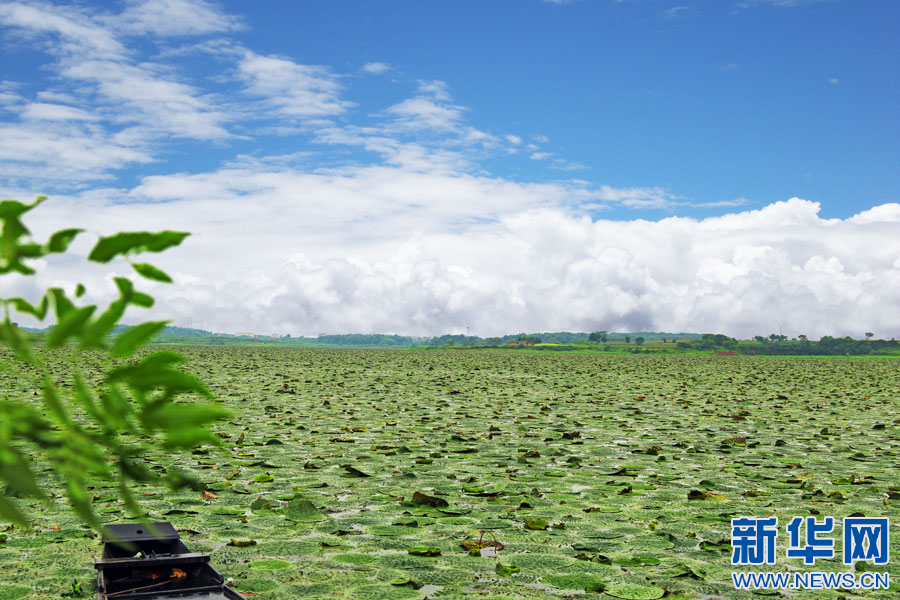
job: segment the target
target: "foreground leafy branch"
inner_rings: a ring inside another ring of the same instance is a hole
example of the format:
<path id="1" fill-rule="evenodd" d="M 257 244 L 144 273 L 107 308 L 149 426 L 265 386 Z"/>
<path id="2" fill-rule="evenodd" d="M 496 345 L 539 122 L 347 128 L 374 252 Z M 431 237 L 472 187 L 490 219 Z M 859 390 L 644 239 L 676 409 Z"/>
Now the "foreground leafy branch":
<path id="1" fill-rule="evenodd" d="M 50 287 L 35 304 L 21 297 L 0 299 L 4 312 L 0 330 L 0 343 L 8 347 L 15 362 L 0 364 L 7 377 L 27 377 L 38 391 L 36 399 L 15 398 L 8 384 L 0 388 L 0 482 L 5 483 L 5 493 L 0 493 L 0 519 L 29 528 L 31 519 L 13 497 L 47 500 L 53 492 L 38 482 L 29 454 L 41 455 L 48 461 L 73 510 L 83 523 L 100 528 L 88 490 L 92 481 L 116 482 L 122 502 L 133 515 L 142 514 L 132 489 L 136 483 L 165 481 L 174 489 L 198 484 L 184 473 L 170 467 L 164 475 L 146 468 L 144 458 L 157 452 L 160 444 L 164 450 L 187 450 L 199 444 L 219 442 L 207 427 L 228 414 L 223 408 L 196 399 L 213 397 L 201 381 L 181 368 L 186 359 L 172 351 L 137 352 L 168 324 L 164 321 L 146 322 L 112 334 L 129 306 L 150 308 L 155 299 L 137 289 L 128 277 L 114 277 L 118 297 L 105 307 L 77 304 L 87 290 L 79 283 L 72 298 L 62 288 Z M 47 199 L 41 196 L 29 205 L 13 200 L 0 200 L 0 275 L 16 273 L 26 276 L 36 274 L 29 262 L 52 254 L 65 253 L 82 229 L 66 229 L 53 233 L 45 243 L 34 242 L 21 217 Z M 171 283 L 169 275 L 151 264 L 130 262 L 131 257 L 142 252 L 160 252 L 180 244 L 189 234 L 164 230 L 160 232 L 125 232 L 100 238 L 88 256 L 88 260 L 105 264 L 122 255 L 142 278 Z M 13 313 L 28 315 L 42 322 L 50 316 L 54 322 L 40 345 L 32 345 L 31 336 L 11 319 Z M 76 352 L 100 357 L 101 373 L 86 379 L 75 361 L 60 360 L 74 346 Z"/>

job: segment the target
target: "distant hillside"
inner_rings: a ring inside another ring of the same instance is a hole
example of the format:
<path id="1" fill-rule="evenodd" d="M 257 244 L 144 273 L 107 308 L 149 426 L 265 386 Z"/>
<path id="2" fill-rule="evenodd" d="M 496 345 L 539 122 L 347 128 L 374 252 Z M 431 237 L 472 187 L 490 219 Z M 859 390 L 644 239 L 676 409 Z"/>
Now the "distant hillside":
<path id="1" fill-rule="evenodd" d="M 308 337 L 277 336 L 257 334 L 232 334 L 211 332 L 206 330 L 173 326 L 168 326 L 154 339 L 154 343 L 165 344 L 210 345 L 263 345 L 392 348 L 460 346 L 505 346 L 510 342 L 522 339 L 537 340 L 546 344 L 561 344 L 584 343 L 589 341 L 590 333 L 554 332 L 520 333 L 484 338 L 459 334 L 449 334 L 433 337 L 419 337 L 390 334 L 331 334 Z M 689 341 L 701 339 L 701 334 L 689 333 L 642 332 L 626 333 L 612 332 L 607 334 L 609 341 L 623 341 L 627 337 L 633 339 L 641 336 L 647 340 Z M 26 328 L 28 330 L 39 335 L 47 330 Z M 119 325 L 112 333 L 118 333 L 128 327 Z"/>
<path id="2" fill-rule="evenodd" d="M 351 347 L 379 347 L 390 348 L 413 347 L 440 347 L 449 345 L 466 346 L 487 346 L 504 345 L 522 338 L 537 339 L 544 343 L 563 344 L 588 342 L 590 333 L 556 332 L 520 333 L 497 337 L 483 338 L 476 336 L 455 335 L 447 334 L 432 338 L 382 334 L 334 334 L 305 337 L 276 336 L 249 334 L 243 335 L 215 333 L 202 330 L 168 326 L 156 339 L 156 343 L 171 343 L 223 345 L 232 344 L 268 344 L 300 346 Z M 643 337 L 648 340 L 688 341 L 701 339 L 701 334 L 653 332 L 636 332 L 632 333 L 607 333 L 609 341 L 621 341 L 627 338 Z"/>
<path id="3" fill-rule="evenodd" d="M 488 338 L 453 334 L 431 337 L 417 337 L 392 334 L 331 334 L 309 337 L 217 333 L 199 329 L 171 326 L 165 328 L 154 340 L 155 344 L 170 345 L 321 347 L 344 348 L 378 348 L 469 349 L 490 348 L 507 350 L 564 351 L 645 354 L 705 354 L 862 356 L 867 355 L 900 355 L 900 341 L 872 339 L 870 333 L 865 340 L 825 336 L 818 341 L 807 340 L 805 335 L 789 341 L 784 335 L 757 336 L 752 340 L 739 340 L 720 334 L 648 332 L 597 332 L 593 341 L 590 333 L 556 332 L 522 333 Z M 48 329 L 24 328 L 39 340 Z M 113 330 L 113 336 L 129 327 L 119 326 Z"/>

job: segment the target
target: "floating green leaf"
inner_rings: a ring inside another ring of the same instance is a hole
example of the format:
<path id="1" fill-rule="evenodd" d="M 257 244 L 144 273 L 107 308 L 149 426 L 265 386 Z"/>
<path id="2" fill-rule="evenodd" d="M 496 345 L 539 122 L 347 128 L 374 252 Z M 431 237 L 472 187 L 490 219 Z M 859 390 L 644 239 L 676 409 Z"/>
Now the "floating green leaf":
<path id="1" fill-rule="evenodd" d="M 297 496 L 288 503 L 285 509 L 285 517 L 289 520 L 302 523 L 316 522 L 325 520 L 327 517 L 320 512 L 310 501 L 300 496 Z"/>
<path id="2" fill-rule="evenodd" d="M 260 559 L 249 562 L 249 568 L 253 570 L 270 571 L 274 571 L 285 570 L 293 568 L 294 564 L 289 561 L 281 559 Z"/>
<path id="3" fill-rule="evenodd" d="M 421 546 L 408 549 L 408 554 L 416 556 L 433 557 L 441 555 L 441 550 L 436 547 L 424 546 Z"/>
<path id="4" fill-rule="evenodd" d="M 602 592 L 606 590 L 607 582 L 596 576 L 583 573 L 576 573 L 574 574 L 557 574 L 549 575 L 543 578 L 542 582 L 548 585 L 561 589 L 574 589 L 583 590 L 587 592 Z"/>
<path id="5" fill-rule="evenodd" d="M 661 598 L 665 595 L 665 590 L 661 587 L 632 584 L 618 584 L 611 585 L 605 591 L 606 594 L 613 597 L 629 600 L 654 600 Z"/>
<path id="6" fill-rule="evenodd" d="M 413 495 L 411 500 L 411 504 L 420 506 L 423 505 L 435 508 L 442 508 L 449 507 L 449 503 L 444 499 L 439 497 L 426 495 L 426 494 L 416 491 Z"/>

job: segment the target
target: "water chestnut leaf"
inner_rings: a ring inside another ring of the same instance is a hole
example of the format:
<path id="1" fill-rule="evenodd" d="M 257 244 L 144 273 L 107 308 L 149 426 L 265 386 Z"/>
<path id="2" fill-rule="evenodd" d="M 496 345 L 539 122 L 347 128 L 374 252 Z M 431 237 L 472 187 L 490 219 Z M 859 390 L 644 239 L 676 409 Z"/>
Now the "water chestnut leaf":
<path id="1" fill-rule="evenodd" d="M 12 585 L 0 584 L 0 597 L 4 600 L 22 600 L 33 595 L 33 588 L 20 585 Z"/>
<path id="2" fill-rule="evenodd" d="M 305 523 L 323 521 L 328 518 L 318 510 L 313 503 L 299 495 L 286 504 L 285 515 L 286 519 L 296 522 Z"/>
<path id="3" fill-rule="evenodd" d="M 440 556 L 442 552 L 439 548 L 435 547 L 423 546 L 408 549 L 408 554 L 416 556 L 431 557 Z"/>
<path id="4" fill-rule="evenodd" d="M 262 498 L 258 498 L 258 499 L 251 503 L 250 508 L 255 512 L 273 510 L 273 504 L 269 501 Z"/>
<path id="5" fill-rule="evenodd" d="M 574 589 L 597 593 L 605 591 L 607 587 L 606 581 L 596 576 L 583 573 L 574 573 L 572 574 L 557 574 L 549 575 L 543 578 L 542 582 L 553 587 L 561 589 Z"/>
<path id="6" fill-rule="evenodd" d="M 615 584 L 608 587 L 605 591 L 606 594 L 613 597 L 628 600 L 655 600 L 661 598 L 665 595 L 665 590 L 659 587 L 634 584 Z"/>
<path id="7" fill-rule="evenodd" d="M 260 560 L 255 560 L 249 563 L 250 570 L 270 571 L 274 571 L 291 569 L 294 565 L 289 561 L 281 559 L 258 559 Z"/>
<path id="8" fill-rule="evenodd" d="M 411 500 L 411 504 L 416 505 L 424 505 L 436 508 L 444 508 L 449 507 L 449 503 L 445 499 L 434 496 L 430 496 L 417 491 L 415 491 Z"/>
<path id="9" fill-rule="evenodd" d="M 235 538 L 231 538 L 227 546 L 238 547 L 249 547 L 257 545 L 257 541 L 253 539 L 245 540 L 240 540 Z"/>
<path id="10" fill-rule="evenodd" d="M 341 475 L 342 477 L 355 478 L 366 478 L 372 476 L 348 464 L 346 464 L 341 466 L 345 471 L 345 473 Z"/>

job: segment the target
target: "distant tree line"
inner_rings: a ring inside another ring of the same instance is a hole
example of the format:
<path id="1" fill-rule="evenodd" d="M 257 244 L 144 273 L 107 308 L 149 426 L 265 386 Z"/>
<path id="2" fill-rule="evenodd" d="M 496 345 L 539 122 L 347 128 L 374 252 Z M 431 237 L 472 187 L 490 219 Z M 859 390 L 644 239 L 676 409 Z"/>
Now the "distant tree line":
<path id="1" fill-rule="evenodd" d="M 867 333 L 865 340 L 848 337 L 823 336 L 819 341 L 810 341 L 806 335 L 801 335 L 796 339 L 788 340 L 787 336 L 772 333 L 768 336 L 755 336 L 753 341 L 742 341 L 720 334 L 702 334 L 701 339 L 694 341 L 678 341 L 675 346 L 683 350 L 710 351 L 731 351 L 748 355 L 799 355 L 822 356 L 859 355 L 880 355 L 897 354 L 900 349 L 900 341 L 872 339 L 872 334 Z"/>
<path id="2" fill-rule="evenodd" d="M 865 332 L 865 339 L 824 336 L 818 341 L 812 341 L 804 334 L 792 340 L 781 334 L 759 335 L 750 340 L 738 340 L 723 334 L 702 334 L 651 332 L 621 333 L 602 331 L 587 333 L 559 332 L 521 333 L 485 338 L 460 334 L 446 334 L 429 338 L 386 334 L 324 334 L 317 337 L 298 337 L 271 335 L 250 336 L 213 333 L 205 330 L 168 326 L 153 339 L 154 343 L 194 345 L 253 345 L 409 348 L 414 347 L 437 348 L 491 348 L 524 349 L 533 347 L 522 343 L 536 344 L 533 349 L 549 351 L 562 351 L 582 349 L 638 353 L 697 352 L 732 352 L 748 355 L 853 355 L 900 354 L 900 341 L 875 339 L 871 332 Z M 47 331 L 25 328 L 37 339 L 42 338 Z M 118 334 L 129 328 L 119 325 L 110 334 Z M 663 341 L 663 345 L 647 343 Z"/>

